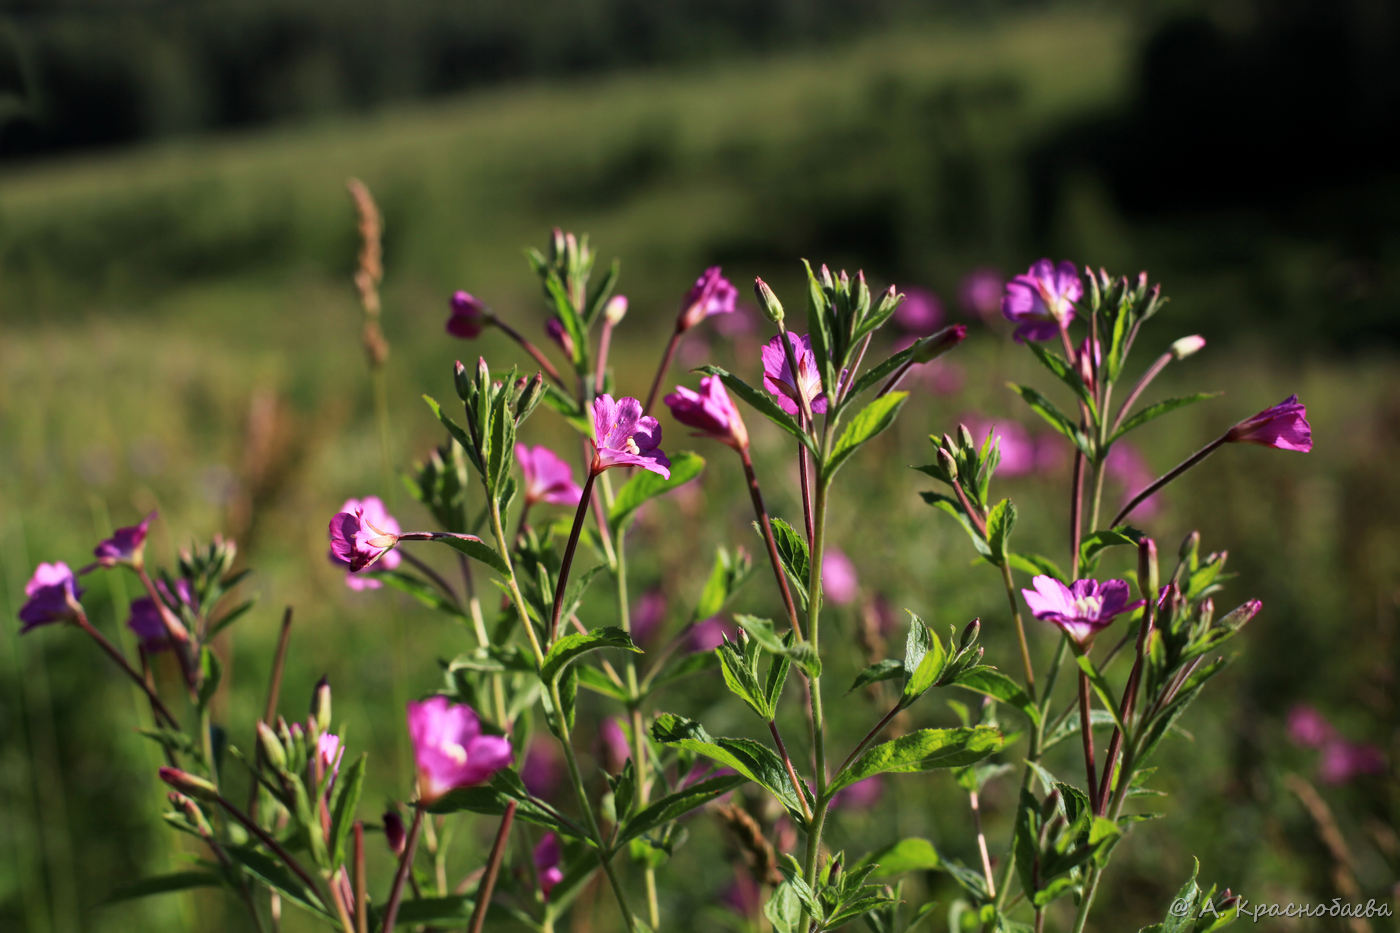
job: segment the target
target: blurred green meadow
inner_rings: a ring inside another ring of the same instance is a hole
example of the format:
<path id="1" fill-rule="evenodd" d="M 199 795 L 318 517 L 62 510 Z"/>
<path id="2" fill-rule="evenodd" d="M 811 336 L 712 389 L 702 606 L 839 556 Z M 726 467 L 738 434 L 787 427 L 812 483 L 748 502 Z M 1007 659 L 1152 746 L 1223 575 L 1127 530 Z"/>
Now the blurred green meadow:
<path id="1" fill-rule="evenodd" d="M 396 476 L 443 440 L 420 394 L 452 399 L 451 363 L 483 354 L 497 367 L 524 357 L 494 333 L 468 346 L 443 333 L 448 294 L 465 287 L 537 341 L 546 315 L 522 253 L 556 226 L 589 233 L 603 263 L 617 255 L 631 308 L 612 355 L 620 391 L 643 394 L 680 298 L 703 266 L 720 262 L 741 291 L 761 273 L 800 319 L 801 257 L 866 271 L 874 284 L 933 289 L 956 320 L 959 280 L 980 265 L 1013 275 L 1042 254 L 1160 280 L 1173 302 L 1143 332 L 1138 366 L 1188 332 L 1208 338 L 1203 353 L 1168 368 L 1152 398 L 1214 388 L 1224 395 L 1154 423 L 1133 439 L 1158 473 L 1240 418 L 1298 392 L 1316 432 L 1312 454 L 1227 448 L 1167 490 L 1146 527 L 1167 554 L 1195 527 L 1206 550 L 1230 550 L 1227 608 L 1257 595 L 1265 606 L 1242 640 L 1242 657 L 1189 714 L 1159 773 L 1167 818 L 1139 826 L 1110 873 L 1095 928 L 1110 933 L 1156 921 L 1198 856 L 1204 877 L 1259 901 L 1326 901 L 1337 895 L 1338 853 L 1321 842 L 1329 827 L 1284 784 L 1287 773 L 1314 780 L 1314 757 L 1289 745 L 1283 723 L 1295 702 L 1315 704 L 1350 738 L 1382 746 L 1390 775 L 1320 790 L 1365 895 L 1389 898 L 1397 868 L 1397 585 L 1400 581 L 1400 375 L 1394 362 L 1395 233 L 1371 242 L 1329 237 L 1333 217 L 1300 223 L 1243 208 L 1140 212 L 1124 206 L 1090 167 L 1043 161 L 1047 145 L 1135 106 L 1150 19 L 1076 7 L 904 25 L 810 48 L 578 78 L 523 81 L 463 96 L 254 131 L 153 142 L 118 151 L 54 157 L 0 168 L 0 533 L 0 605 L 12 619 L 37 561 L 81 563 L 110 529 L 160 509 L 148 553 L 159 563 L 219 532 L 235 538 L 258 606 L 225 636 L 225 689 L 215 707 L 235 744 L 249 745 L 284 605 L 295 615 L 282 709 L 301 717 L 316 678 L 328 674 L 350 747 L 371 751 L 363 818 L 411 790 L 402 704 L 441 683 L 439 662 L 471 646 L 469 633 L 396 592 L 351 593 L 327 558 L 326 522 L 346 498 L 380 494 L 405 527 L 428 526 Z M 0 640 L 0 930 L 242 929 L 246 920 L 217 892 L 104 905 L 120 884 L 184 866 L 195 848 L 160 823 L 159 750 L 136 733 L 142 704 L 78 633 L 51 628 Z M 1011 667 L 1015 651 L 998 582 L 950 519 L 919 501 L 929 441 L 972 412 L 1045 433 L 1004 384 L 1011 379 L 1054 390 L 1000 324 L 970 320 L 971 337 L 949 360 L 961 387 L 940 393 L 921 381 L 897 428 L 842 472 L 830 534 L 855 561 L 864 600 L 879 595 L 944 629 L 980 615 L 991 662 Z M 695 488 L 653 506 L 638 526 L 634 578 L 664 589 L 673 631 L 691 611 L 717 544 L 758 550 L 734 459 L 663 417 L 668 449 L 695 447 L 710 463 Z M 383 211 L 390 467 L 382 454 L 351 276 L 359 241 L 344 181 L 366 181 Z M 924 834 L 969 861 L 966 800 L 947 778 L 906 777 L 898 803 L 835 823 L 833 847 Z M 663 911 L 682 929 L 728 929 L 718 896 L 731 880 L 721 830 L 702 815 L 662 875 Z M 1018 503 L 1027 548 L 1063 559 L 1068 459 L 999 484 Z M 800 515 L 787 443 L 752 418 L 760 472 L 776 514 Z M 1389 176 L 1313 192 L 1291 208 L 1295 220 L 1320 204 L 1355 205 L 1373 231 L 1400 185 Z M 687 683 L 668 708 L 735 731 L 749 726 L 713 678 Z M 135 581 L 112 572 L 88 577 L 94 623 L 130 648 L 123 622 Z M 710 357 L 755 382 L 759 338 L 706 336 Z M 991 834 L 1005 835 L 1015 790 L 1006 779 L 983 796 Z M 454 871 L 480 865 L 488 819 L 456 841 Z M 544 410 L 529 423 L 527 440 L 562 444 L 569 433 Z M 763 615 L 774 607 L 763 575 L 754 575 L 737 608 Z M 880 711 L 856 693 L 840 707 L 857 735 Z M 370 870 L 383 891 L 391 862 L 375 836 Z M 835 611 L 834 635 L 855 641 L 856 610 Z M 934 874 L 922 889 L 947 902 L 955 889 Z M 606 625 L 607 602 L 598 595 L 583 615 Z M 1051 633 L 1037 630 L 1033 648 L 1048 658 Z"/>

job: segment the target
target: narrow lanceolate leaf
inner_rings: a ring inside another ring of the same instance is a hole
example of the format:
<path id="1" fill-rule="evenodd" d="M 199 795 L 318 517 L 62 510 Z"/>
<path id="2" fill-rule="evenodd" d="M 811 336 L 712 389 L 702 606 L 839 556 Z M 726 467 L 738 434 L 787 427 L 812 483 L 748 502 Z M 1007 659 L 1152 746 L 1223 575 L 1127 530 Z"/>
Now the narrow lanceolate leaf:
<path id="1" fill-rule="evenodd" d="M 892 392 L 875 399 L 853 417 L 842 432 L 823 468 L 823 475 L 829 478 L 834 475 L 844 462 L 862 446 L 891 425 L 908 396 L 908 392 Z"/>
<path id="2" fill-rule="evenodd" d="M 1220 392 L 1203 392 L 1186 396 L 1170 398 L 1145 407 L 1126 419 L 1110 439 L 1110 443 L 1131 431 L 1161 416 L 1183 407 L 1218 396 Z"/>
<path id="3" fill-rule="evenodd" d="M 860 375 L 847 391 L 837 409 L 844 410 L 858 395 L 893 375 L 902 365 L 910 360 L 919 347 L 915 344 L 900 351 Z"/>
<path id="4" fill-rule="evenodd" d="M 903 676 L 905 670 L 904 665 L 901 661 L 894 659 L 884 659 L 863 669 L 858 675 L 848 691 L 848 693 L 866 685 Z"/>
<path id="5" fill-rule="evenodd" d="M 720 367 L 709 365 L 697 368 L 699 372 L 718 377 L 727 388 L 755 410 L 801 442 L 813 455 L 819 453 L 814 441 L 801 429 L 796 419 L 783 411 L 771 397 L 749 385 L 738 377 Z"/>
<path id="6" fill-rule="evenodd" d="M 1117 702 L 1112 696 L 1110 687 L 1087 655 L 1081 654 L 1076 656 L 1076 661 L 1105 708 L 1113 718 L 1116 727 L 1126 735 L 1128 732 L 1118 713 Z"/>
<path id="7" fill-rule="evenodd" d="M 880 773 L 909 773 L 964 766 L 977 762 L 999 750 L 1005 741 L 1001 731 L 984 725 L 968 728 L 944 729 L 921 729 L 896 739 L 872 746 L 836 777 L 828 788 L 833 791 Z"/>
<path id="8" fill-rule="evenodd" d="M 942 867 L 943 861 L 933 844 L 927 839 L 912 837 L 903 839 L 884 848 L 869 854 L 858 862 L 857 866 L 870 864 L 877 866 L 871 878 L 889 878 L 907 871 L 922 870 L 935 870 Z"/>
<path id="9" fill-rule="evenodd" d="M 1006 561 L 1007 557 L 1009 539 L 1017 517 L 1015 506 L 1009 499 L 1003 499 L 988 511 L 986 522 L 988 546 L 991 552 L 993 562 L 999 566 Z"/>
<path id="10" fill-rule="evenodd" d="M 965 530 L 978 553 L 989 560 L 992 560 L 992 553 L 986 541 L 974 526 L 959 501 L 949 496 L 931 491 L 925 491 L 920 493 L 921 498 L 930 505 L 952 516 Z"/>
<path id="11" fill-rule="evenodd" d="M 1087 457 L 1093 457 L 1093 451 L 1088 439 L 1073 421 L 1056 407 L 1052 402 L 1039 392 L 1031 387 L 1008 383 L 1011 388 L 1038 414 L 1057 431 L 1069 439 Z"/>
<path id="12" fill-rule="evenodd" d="M 618 627 L 605 627 L 580 633 L 571 633 L 558 639 L 546 655 L 542 668 L 542 678 L 547 684 L 559 675 L 571 662 L 584 653 L 603 648 L 615 648 L 642 654 L 642 649 L 636 645 L 628 633 Z"/>
<path id="13" fill-rule="evenodd" d="M 652 726 L 652 735 L 659 742 L 676 746 L 708 758 L 734 770 L 748 779 L 764 787 L 782 802 L 797 820 L 803 819 L 801 809 L 781 760 L 775 752 L 759 742 L 742 738 L 718 738 L 710 736 L 700 723 L 667 713 L 661 713 Z"/>
<path id="14" fill-rule="evenodd" d="M 105 902 L 109 904 L 161 894 L 178 892 L 200 887 L 222 886 L 223 880 L 219 875 L 204 871 L 183 871 L 144 879 L 120 886 L 109 895 Z"/>
<path id="15" fill-rule="evenodd" d="M 745 783 L 746 778 L 738 775 L 724 775 L 699 782 L 665 796 L 655 801 L 626 821 L 613 843 L 614 850 L 636 837 L 648 832 L 674 820 Z"/>
<path id="16" fill-rule="evenodd" d="M 789 576 L 799 583 L 799 589 L 805 592 L 810 570 L 810 559 L 807 544 L 803 537 L 784 520 L 779 518 L 771 518 L 770 522 L 779 555 Z"/>
<path id="17" fill-rule="evenodd" d="M 706 461 L 698 455 L 687 450 L 671 455 L 670 478 L 646 470 L 635 470 L 633 475 L 619 491 L 608 516 L 609 524 L 615 527 L 620 527 L 629 521 L 639 507 L 649 500 L 672 490 L 695 478 L 703 469 Z"/>
<path id="18" fill-rule="evenodd" d="M 485 564 L 503 575 L 508 575 L 508 566 L 496 550 L 475 536 L 442 532 L 435 532 L 430 535 L 430 540 L 445 544 L 473 559 Z"/>
<path id="19" fill-rule="evenodd" d="M 447 814 L 464 811 L 493 815 L 502 815 L 511 800 L 517 803 L 516 818 L 550 829 L 564 836 L 593 844 L 591 837 L 544 802 L 530 795 L 517 774 L 509 769 L 496 772 L 488 784 L 456 789 L 448 792 L 426 808 L 430 813 Z"/>
<path id="20" fill-rule="evenodd" d="M 287 900 L 325 919 L 334 920 L 332 916 L 321 904 L 319 895 L 288 870 L 281 862 L 274 859 L 259 849 L 246 845 L 225 845 L 224 850 L 229 859 L 245 869 L 261 881 L 276 890 Z"/>
<path id="21" fill-rule="evenodd" d="M 1097 408 L 1092 394 L 1080 376 L 1078 370 L 1055 352 L 1033 341 L 1028 341 L 1026 345 L 1043 365 L 1048 370 L 1075 393 L 1078 399 L 1086 405 L 1093 416 L 1097 417 Z"/>
<path id="22" fill-rule="evenodd" d="M 954 685 L 988 696 L 1008 704 L 1022 712 L 1034 723 L 1038 723 L 1041 718 L 1039 710 L 1020 685 L 1003 673 L 991 667 L 985 666 L 977 666 L 960 675 L 953 681 Z"/>
<path id="23" fill-rule="evenodd" d="M 1089 535 L 1082 541 L 1080 549 L 1080 565 L 1087 565 L 1097 557 L 1102 551 L 1115 546 L 1125 546 L 1136 547 L 1142 535 L 1140 531 L 1124 526 L 1122 530 L 1101 530 Z"/>
<path id="24" fill-rule="evenodd" d="M 948 658 L 947 651 L 936 634 L 932 633 L 919 617 L 910 612 L 911 621 L 906 643 L 906 652 L 902 667 L 906 674 L 906 680 L 902 693 L 900 704 L 907 707 L 935 684 L 942 673 Z"/>
<path id="25" fill-rule="evenodd" d="M 447 430 L 452 438 L 461 446 L 471 460 L 478 472 L 482 472 L 485 468 L 480 461 L 476 447 L 467 432 L 453 421 L 441 408 L 438 402 L 426 394 L 422 396 L 434 415 Z"/>
<path id="26" fill-rule="evenodd" d="M 367 755 L 362 754 L 347 768 L 342 770 L 336 778 L 329 803 L 331 814 L 331 839 L 330 848 L 333 864 L 344 864 L 346 843 L 354 820 L 355 810 L 360 798 L 366 771 Z"/>

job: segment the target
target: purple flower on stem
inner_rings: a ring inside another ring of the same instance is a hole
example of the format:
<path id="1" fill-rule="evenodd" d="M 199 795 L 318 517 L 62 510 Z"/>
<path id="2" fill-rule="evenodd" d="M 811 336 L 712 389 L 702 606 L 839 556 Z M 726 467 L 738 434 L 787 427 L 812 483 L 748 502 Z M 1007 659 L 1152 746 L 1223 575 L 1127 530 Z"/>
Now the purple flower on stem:
<path id="1" fill-rule="evenodd" d="M 905 291 L 905 300 L 895 311 L 892 317 L 893 323 L 907 334 L 918 337 L 933 333 L 941 324 L 945 316 L 942 302 L 934 293 L 920 288 L 910 288 Z"/>
<path id="2" fill-rule="evenodd" d="M 1079 274 L 1072 263 L 1064 261 L 1057 265 L 1048 259 L 1041 259 L 1032 265 L 1026 273 L 1015 277 L 1007 283 L 1001 306 L 1004 317 L 1018 325 L 1013 335 L 1016 341 L 1043 340 L 1055 337 L 1069 326 L 1075 315 L 1074 302 L 1082 297 L 1083 289 Z"/>
<path id="3" fill-rule="evenodd" d="M 808 337 L 786 332 L 769 340 L 760 351 L 764 370 L 763 388 L 775 397 L 780 407 L 790 415 L 796 416 L 800 409 L 798 392 L 806 398 L 813 413 L 826 413 L 827 399 L 822 389 L 821 375 Z M 786 337 L 796 362 L 798 373 L 795 379 L 786 357 L 786 353 L 781 342 Z"/>
<path id="4" fill-rule="evenodd" d="M 701 378 L 699 393 L 680 385 L 675 392 L 665 397 L 664 401 L 677 421 L 696 430 L 694 436 L 708 436 L 737 449 L 748 447 L 747 430 L 739 411 L 730 398 L 720 378 L 715 375 Z"/>
<path id="5" fill-rule="evenodd" d="M 542 445 L 531 448 L 518 443 L 514 449 L 524 477 L 526 504 L 542 502 L 556 505 L 577 506 L 582 494 L 581 488 L 574 482 L 570 465 L 546 447 Z"/>
<path id="6" fill-rule="evenodd" d="M 519 772 L 523 783 L 533 796 L 547 800 L 553 797 L 563 778 L 563 763 L 555 743 L 538 737 L 529 746 Z"/>
<path id="7" fill-rule="evenodd" d="M 111 537 L 102 541 L 94 550 L 97 564 L 104 567 L 112 567 L 124 563 L 133 566 L 141 566 L 143 559 L 144 544 L 147 537 L 149 525 L 156 516 L 156 511 L 152 511 L 141 522 L 136 525 L 116 529 Z"/>
<path id="8" fill-rule="evenodd" d="M 1286 450 L 1309 452 L 1312 448 L 1311 426 L 1307 420 L 1305 407 L 1295 393 L 1280 403 L 1236 424 L 1225 434 L 1225 441 L 1251 443 Z"/>
<path id="9" fill-rule="evenodd" d="M 376 497 L 370 496 L 360 500 L 349 499 L 329 523 L 332 562 L 347 565 L 352 575 L 362 571 L 381 559 L 385 569 L 393 569 L 400 563 L 401 557 L 392 551 L 402 530 L 396 520 L 388 514 L 382 501 Z M 348 577 L 346 583 L 355 589 L 377 588 L 379 582 Z"/>
<path id="10" fill-rule="evenodd" d="M 959 301 L 964 309 L 979 318 L 986 319 L 993 317 L 999 309 L 1004 288 L 1004 279 L 999 271 L 988 267 L 980 267 L 969 272 L 962 282 L 959 289 Z"/>
<path id="11" fill-rule="evenodd" d="M 595 438 L 593 442 L 594 452 L 591 470 L 594 474 L 615 466 L 637 466 L 668 478 L 670 462 L 660 447 L 662 431 L 655 417 L 643 415 L 640 400 L 628 396 L 616 401 L 605 393 L 594 400 L 593 411 Z"/>
<path id="12" fill-rule="evenodd" d="M 822 584 L 824 594 L 834 603 L 840 605 L 848 604 L 856 599 L 858 588 L 858 580 L 855 567 L 845 553 L 833 546 L 824 552 L 822 566 Z"/>
<path id="13" fill-rule="evenodd" d="M 1288 734 L 1294 743 L 1307 748 L 1319 748 L 1335 738 L 1335 730 L 1316 708 L 1301 704 L 1293 707 L 1289 713 L 1287 723 Z"/>
<path id="14" fill-rule="evenodd" d="M 407 720 L 415 755 L 420 803 L 429 805 L 450 790 L 485 783 L 497 771 L 509 765 L 512 753 L 508 740 L 500 736 L 482 735 L 478 716 L 470 706 L 451 704 L 445 697 L 435 696 L 425 701 L 408 703 Z"/>
<path id="15" fill-rule="evenodd" d="M 171 645 L 171 640 L 159 609 L 154 601 L 146 596 L 132 601 L 127 626 L 137 637 L 142 651 L 150 654 L 167 650 Z"/>
<path id="16" fill-rule="evenodd" d="M 1087 647 L 1099 630 L 1107 626 L 1118 614 L 1138 608 L 1143 601 L 1129 603 L 1130 589 L 1124 580 L 1112 580 L 1101 583 L 1092 579 L 1079 579 L 1068 587 L 1048 575 L 1038 575 L 1033 579 L 1034 589 L 1022 589 L 1023 596 L 1034 617 L 1057 624 L 1079 647 Z"/>
<path id="17" fill-rule="evenodd" d="M 491 321 L 491 316 L 484 303 L 465 291 L 456 291 L 450 300 L 450 316 L 446 323 L 446 329 L 449 334 L 464 339 L 476 339 Z"/>
<path id="18" fill-rule="evenodd" d="M 560 867 L 561 857 L 561 847 L 556 833 L 550 832 L 545 835 L 533 851 L 533 858 L 542 895 L 547 902 L 553 888 L 563 880 L 563 873 Z"/>
<path id="19" fill-rule="evenodd" d="M 621 773 L 630 757 L 631 752 L 627 734 L 623 724 L 617 717 L 611 717 L 603 720 L 599 727 L 597 739 L 600 757 L 605 770 L 612 775 Z"/>
<path id="20" fill-rule="evenodd" d="M 722 274 L 721 266 L 713 266 L 706 269 L 685 296 L 677 326 L 677 331 L 684 332 L 712 315 L 733 313 L 738 291 Z"/>
<path id="21" fill-rule="evenodd" d="M 39 563 L 25 587 L 26 601 L 17 615 L 22 623 L 21 634 L 41 625 L 77 618 L 77 604 L 83 593 L 83 589 L 77 585 L 76 577 L 65 562 Z"/>
<path id="22" fill-rule="evenodd" d="M 321 733 L 317 741 L 317 752 L 321 768 L 325 773 L 329 773 L 333 776 L 338 775 L 338 771 L 344 752 L 340 737 L 331 733 Z"/>

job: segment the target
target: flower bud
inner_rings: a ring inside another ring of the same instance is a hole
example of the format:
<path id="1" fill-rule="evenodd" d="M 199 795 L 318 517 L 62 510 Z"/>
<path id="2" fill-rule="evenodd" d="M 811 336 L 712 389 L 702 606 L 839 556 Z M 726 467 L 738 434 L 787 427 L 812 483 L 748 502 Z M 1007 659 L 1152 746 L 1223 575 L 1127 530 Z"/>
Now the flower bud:
<path id="1" fill-rule="evenodd" d="M 606 322 L 611 326 L 617 326 L 626 315 L 629 305 L 627 297 L 623 295 L 614 295 L 605 305 L 603 312 Z"/>
<path id="2" fill-rule="evenodd" d="M 966 325 L 956 324 L 944 328 L 932 335 L 922 338 L 916 342 L 912 358 L 915 363 L 927 363 L 958 345 L 965 339 L 967 332 Z"/>
<path id="3" fill-rule="evenodd" d="M 958 427 L 958 437 L 961 448 L 968 449 L 974 448 L 975 444 L 974 439 L 968 427 L 964 424 L 960 423 Z"/>
<path id="4" fill-rule="evenodd" d="M 406 842 L 406 830 L 402 819 L 396 811 L 390 810 L 383 815 L 383 827 L 387 843 L 391 851 L 396 857 L 402 855 Z"/>
<path id="5" fill-rule="evenodd" d="M 855 306 L 858 319 L 863 317 L 868 310 L 871 302 L 870 290 L 863 270 L 858 270 L 856 279 Z"/>
<path id="6" fill-rule="evenodd" d="M 332 716 L 332 700 L 331 689 L 327 677 L 323 676 L 317 683 L 313 696 L 311 707 L 311 717 L 316 726 L 319 733 L 330 732 Z"/>
<path id="7" fill-rule="evenodd" d="M 959 646 L 960 651 L 966 650 L 973 645 L 976 641 L 980 632 L 980 618 L 974 618 L 964 629 L 961 636 Z"/>
<path id="8" fill-rule="evenodd" d="M 549 319 L 544 326 L 547 336 L 559 346 L 567 358 L 571 360 L 575 359 L 575 344 L 571 336 L 558 316 Z"/>
<path id="9" fill-rule="evenodd" d="M 275 770 L 280 772 L 287 770 L 287 762 L 285 748 L 272 728 L 262 721 L 257 721 L 256 728 L 258 742 L 264 758 Z"/>
<path id="10" fill-rule="evenodd" d="M 542 398 L 545 390 L 542 373 L 536 372 L 534 376 L 526 382 L 520 392 L 515 405 L 515 416 L 517 424 L 525 417 L 530 414 Z"/>
<path id="11" fill-rule="evenodd" d="M 1143 598 L 1147 600 L 1156 600 L 1159 589 L 1159 576 L 1156 544 L 1150 537 L 1143 537 L 1138 544 L 1138 583 Z"/>
<path id="12" fill-rule="evenodd" d="M 1199 335 L 1192 335 L 1178 339 L 1171 344 L 1170 352 L 1175 360 L 1180 361 L 1194 354 L 1203 348 L 1206 343 L 1205 339 Z"/>
<path id="13" fill-rule="evenodd" d="M 564 254 L 565 248 L 565 236 L 560 227 L 554 227 L 551 232 L 550 249 L 549 257 L 552 261 L 556 261 Z"/>
<path id="14" fill-rule="evenodd" d="M 1201 539 L 1199 531 L 1193 530 L 1183 540 L 1178 552 L 1178 557 L 1180 562 L 1190 567 L 1196 563 Z"/>
<path id="15" fill-rule="evenodd" d="M 956 482 L 958 475 L 958 469 L 956 461 L 947 449 L 941 448 L 938 451 L 938 461 L 940 468 L 944 470 L 950 483 Z"/>
<path id="16" fill-rule="evenodd" d="M 464 401 L 471 397 L 472 384 L 468 376 L 467 370 L 462 362 L 459 360 L 454 363 L 454 386 L 459 398 Z"/>
<path id="17" fill-rule="evenodd" d="M 219 795 L 216 786 L 207 780 L 197 777 L 179 769 L 165 766 L 159 768 L 158 772 L 160 779 L 178 791 L 192 798 L 207 800 L 217 800 Z"/>
<path id="18" fill-rule="evenodd" d="M 759 277 L 755 277 L 754 288 L 760 307 L 765 316 L 775 325 L 781 325 L 784 320 L 784 309 L 771 287 Z"/>

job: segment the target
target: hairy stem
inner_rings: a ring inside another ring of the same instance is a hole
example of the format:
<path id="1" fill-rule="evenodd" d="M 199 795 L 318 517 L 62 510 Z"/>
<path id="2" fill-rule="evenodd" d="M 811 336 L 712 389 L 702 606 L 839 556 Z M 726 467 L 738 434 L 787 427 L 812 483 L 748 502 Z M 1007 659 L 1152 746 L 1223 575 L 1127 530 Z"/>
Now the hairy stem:
<path id="1" fill-rule="evenodd" d="M 650 387 L 644 407 L 644 412 L 651 412 L 661 384 L 674 358 L 683 334 L 683 330 L 677 329 L 672 333 Z"/>
<path id="2" fill-rule="evenodd" d="M 1209 443 L 1188 457 L 1134 496 L 1123 507 L 1110 523 L 1110 527 L 1115 527 L 1141 503 L 1174 479 L 1203 460 L 1226 442 L 1228 432 Z"/>
<path id="3" fill-rule="evenodd" d="M 768 516 L 750 454 L 747 446 L 740 446 L 738 450 L 747 480 L 752 504 L 765 543 L 769 558 L 791 627 L 799 644 L 804 639 L 798 614 L 772 530 L 771 522 Z"/>
<path id="4" fill-rule="evenodd" d="M 586 519 L 591 500 L 590 495 L 598 472 L 590 471 L 585 482 L 569 537 L 562 558 L 555 593 L 549 630 L 549 639 L 551 643 L 558 638 L 564 598 L 572 563 L 582 528 Z"/>
<path id="5" fill-rule="evenodd" d="M 469 933 L 478 933 L 482 930 L 504 853 L 505 847 L 517 805 L 516 800 L 512 800 L 506 805 L 490 854 L 485 872 L 476 892 L 476 903 L 471 922 Z"/>
<path id="6" fill-rule="evenodd" d="M 409 877 L 423 822 L 424 811 L 422 807 L 415 805 L 415 812 L 390 892 L 384 915 L 382 929 L 386 933 L 392 933 L 402 897 L 405 884 Z"/>

